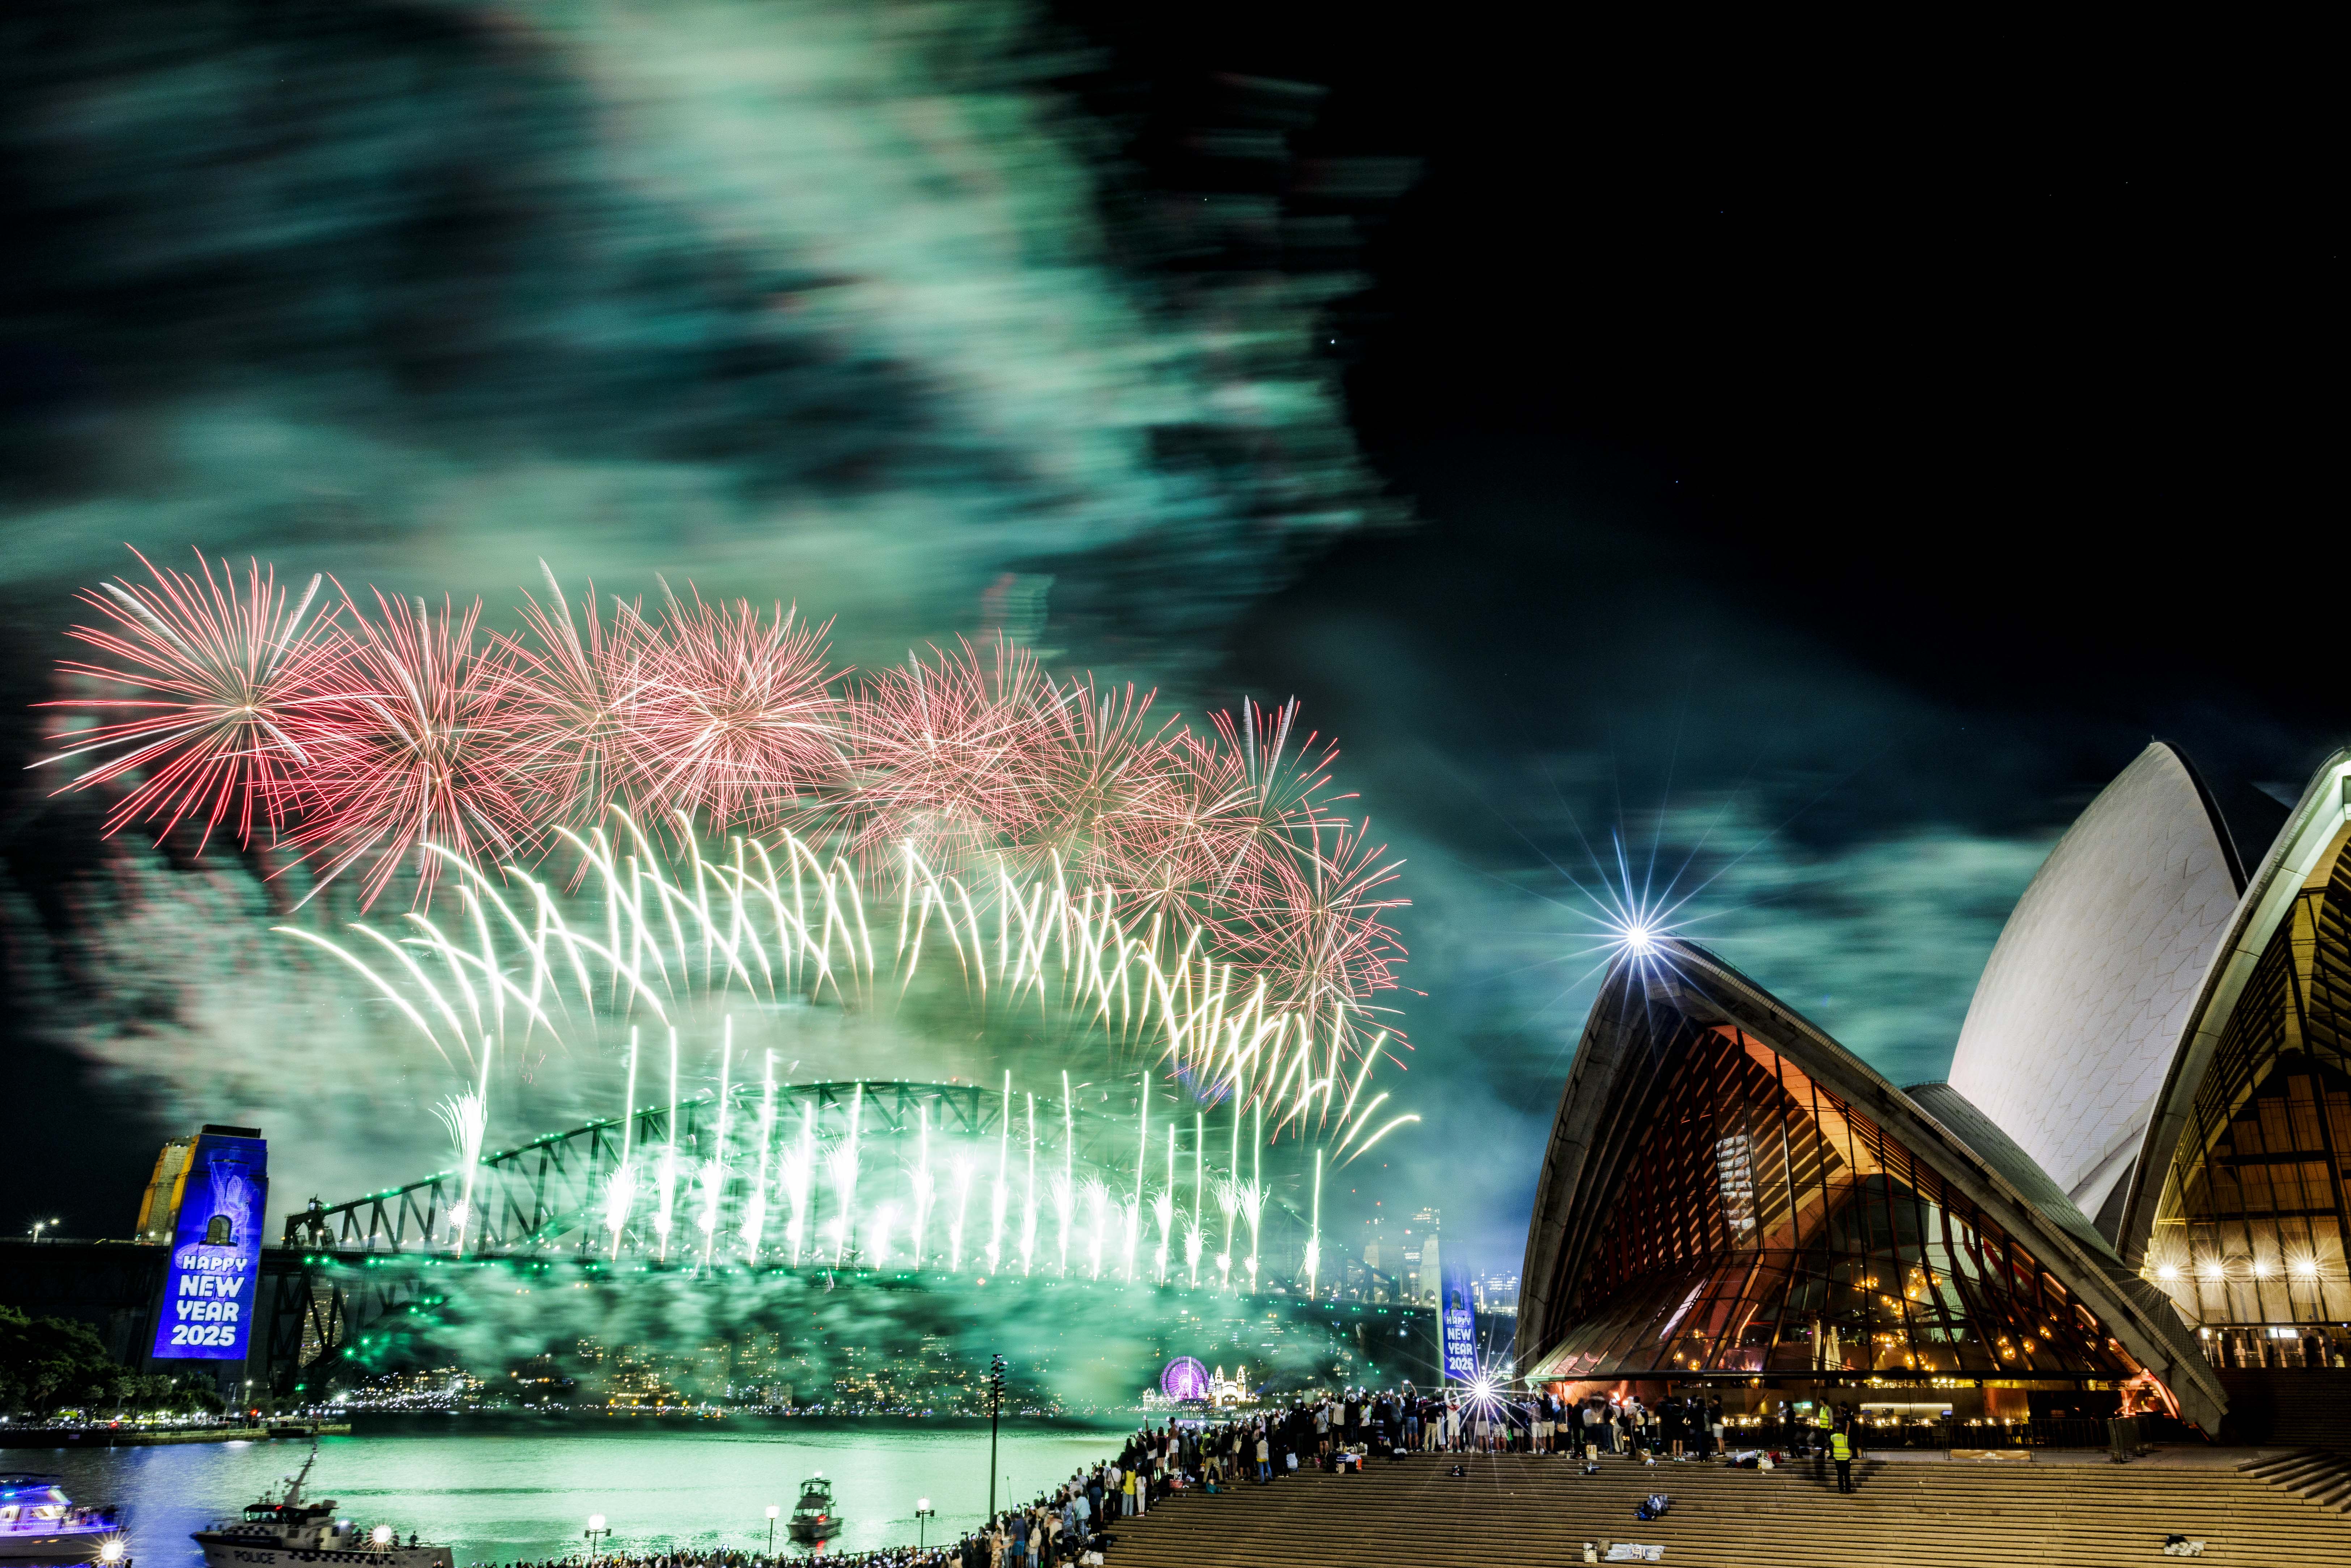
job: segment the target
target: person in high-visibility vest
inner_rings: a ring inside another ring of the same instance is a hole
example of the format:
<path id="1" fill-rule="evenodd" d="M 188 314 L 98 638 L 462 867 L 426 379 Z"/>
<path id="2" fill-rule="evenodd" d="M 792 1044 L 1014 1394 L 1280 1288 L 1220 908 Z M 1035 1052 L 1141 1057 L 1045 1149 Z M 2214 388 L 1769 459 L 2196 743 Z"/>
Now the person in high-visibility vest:
<path id="1" fill-rule="evenodd" d="M 1823 1466 L 1829 1448 L 1831 1429 L 1834 1427 L 1834 1410 L 1830 1402 L 1824 1396 L 1816 1401 L 1812 1421 L 1814 1427 L 1813 1456 L 1815 1479 L 1825 1479 Z"/>
<path id="2" fill-rule="evenodd" d="M 1844 1427 L 1833 1429 L 1829 1438 L 1830 1453 L 1837 1472 L 1839 1492 L 1849 1494 L 1855 1490 L 1852 1479 L 1852 1465 L 1854 1458 L 1854 1449 L 1851 1437 Z"/>

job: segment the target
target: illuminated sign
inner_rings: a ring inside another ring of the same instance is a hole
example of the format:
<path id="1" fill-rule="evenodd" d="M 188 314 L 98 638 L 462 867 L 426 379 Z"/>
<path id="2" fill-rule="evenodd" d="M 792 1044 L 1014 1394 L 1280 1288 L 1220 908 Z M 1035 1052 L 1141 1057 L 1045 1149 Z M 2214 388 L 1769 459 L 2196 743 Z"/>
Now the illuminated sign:
<path id="1" fill-rule="evenodd" d="M 258 1296 L 259 1261 L 266 1194 L 266 1142 L 258 1137 L 225 1135 L 208 1131 L 197 1140 L 185 1168 L 173 1243 L 152 1353 L 159 1359 L 245 1360 Z"/>
<path id="2" fill-rule="evenodd" d="M 1440 1315 L 1442 1377 L 1468 1383 L 1478 1375 L 1474 1312 L 1468 1279 L 1464 1274 L 1449 1270 L 1444 1272 L 1443 1295 Z"/>

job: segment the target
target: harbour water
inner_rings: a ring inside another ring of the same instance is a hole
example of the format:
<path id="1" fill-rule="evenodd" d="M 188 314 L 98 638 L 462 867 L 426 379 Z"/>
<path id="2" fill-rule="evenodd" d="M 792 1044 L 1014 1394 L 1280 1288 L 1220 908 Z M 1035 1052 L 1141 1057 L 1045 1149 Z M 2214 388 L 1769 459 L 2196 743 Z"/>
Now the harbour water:
<path id="1" fill-rule="evenodd" d="M 768 1504 L 789 1515 L 802 1479 L 820 1471 L 833 1481 L 849 1528 L 828 1545 L 837 1553 L 916 1540 L 916 1501 L 927 1497 L 938 1513 L 924 1526 L 929 1541 L 953 1537 L 985 1516 L 989 1437 L 985 1423 L 782 1422 L 765 1429 L 737 1429 L 727 1424 L 670 1422 L 528 1430 L 366 1433 L 322 1438 L 310 1491 L 339 1500 L 341 1514 L 452 1544 L 458 1565 L 541 1560 L 580 1552 L 589 1516 L 601 1513 L 612 1531 L 609 1550 L 636 1552 L 720 1548 L 765 1550 Z M 280 1441 L 82 1450 L 6 1449 L 0 1468 L 60 1473 L 77 1502 L 128 1504 L 131 1553 L 140 1568 L 182 1568 L 199 1560 L 188 1532 L 240 1508 L 303 1461 L 306 1444 Z M 1114 1452 L 1127 1427 L 1006 1423 L 998 1445 L 998 1500 L 1026 1499 L 1084 1464 Z M 776 1550 L 788 1550 L 779 1524 Z"/>

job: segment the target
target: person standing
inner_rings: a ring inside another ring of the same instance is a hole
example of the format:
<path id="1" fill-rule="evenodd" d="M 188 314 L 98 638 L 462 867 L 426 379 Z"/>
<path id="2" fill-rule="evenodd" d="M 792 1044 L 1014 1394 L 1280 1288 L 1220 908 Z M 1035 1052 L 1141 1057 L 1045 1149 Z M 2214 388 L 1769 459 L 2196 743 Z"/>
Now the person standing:
<path id="1" fill-rule="evenodd" d="M 1852 1477 L 1854 1452 L 1852 1438 L 1844 1426 L 1833 1428 L 1830 1437 L 1830 1454 L 1835 1468 L 1840 1494 L 1853 1494 L 1855 1490 Z"/>

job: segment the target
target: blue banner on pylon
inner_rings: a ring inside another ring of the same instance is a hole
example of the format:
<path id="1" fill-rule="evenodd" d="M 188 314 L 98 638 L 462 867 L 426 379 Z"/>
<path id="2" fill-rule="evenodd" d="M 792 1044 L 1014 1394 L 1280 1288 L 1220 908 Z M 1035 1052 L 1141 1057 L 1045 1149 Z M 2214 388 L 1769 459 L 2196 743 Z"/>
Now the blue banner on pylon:
<path id="1" fill-rule="evenodd" d="M 1443 1273 L 1440 1317 L 1442 1375 L 1446 1380 L 1469 1382 L 1478 1375 L 1475 1319 L 1472 1295 L 1467 1275 L 1448 1269 Z"/>

